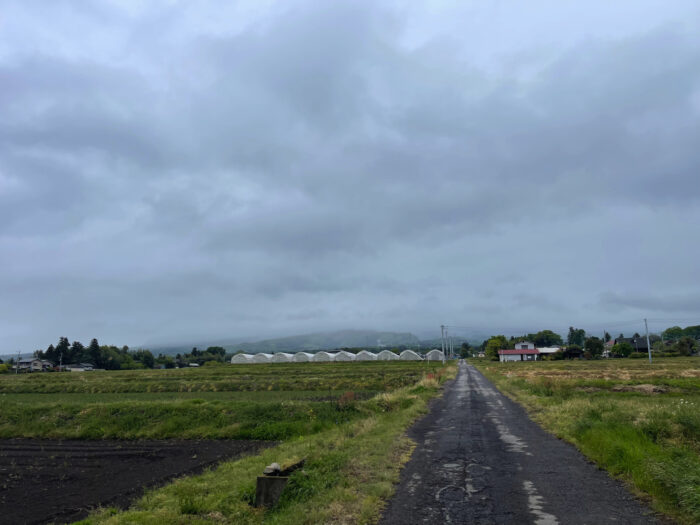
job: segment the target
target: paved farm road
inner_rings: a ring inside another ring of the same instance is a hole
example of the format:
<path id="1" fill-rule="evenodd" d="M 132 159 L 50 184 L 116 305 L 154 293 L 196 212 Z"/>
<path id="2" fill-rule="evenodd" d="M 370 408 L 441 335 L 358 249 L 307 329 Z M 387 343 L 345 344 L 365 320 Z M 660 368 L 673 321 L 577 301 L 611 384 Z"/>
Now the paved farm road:
<path id="1" fill-rule="evenodd" d="M 447 387 L 444 396 L 433 404 L 429 414 L 412 427 L 408 434 L 419 443 L 411 459 L 402 472 L 396 495 L 389 503 L 381 522 L 385 525 L 427 524 L 536 524 L 540 525 L 603 524 L 608 523 L 637 525 L 659 523 L 652 514 L 616 481 L 590 463 L 572 446 L 546 433 L 530 420 L 522 408 L 504 396 L 471 365 L 461 364 L 457 379 Z"/>

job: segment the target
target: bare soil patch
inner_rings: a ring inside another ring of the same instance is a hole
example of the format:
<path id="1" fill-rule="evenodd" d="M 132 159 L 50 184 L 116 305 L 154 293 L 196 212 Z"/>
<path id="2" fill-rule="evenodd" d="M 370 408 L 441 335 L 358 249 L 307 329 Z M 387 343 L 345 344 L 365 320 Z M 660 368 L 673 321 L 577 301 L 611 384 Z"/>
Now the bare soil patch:
<path id="1" fill-rule="evenodd" d="M 252 453 L 274 444 L 270 442 L 235 440 L 203 440 L 195 441 L 173 440 L 145 441 L 92 441 L 9 439 L 0 442 L 0 524 L 5 525 L 72 522 L 86 517 L 91 510 L 99 506 L 114 506 L 123 508 L 149 488 L 160 485 L 175 477 L 197 473 L 224 460 Z"/>
<path id="2" fill-rule="evenodd" d="M 669 388 L 661 385 L 641 384 L 636 385 L 618 385 L 613 387 L 611 391 L 618 392 L 637 392 L 647 394 L 655 394 L 668 392 Z"/>

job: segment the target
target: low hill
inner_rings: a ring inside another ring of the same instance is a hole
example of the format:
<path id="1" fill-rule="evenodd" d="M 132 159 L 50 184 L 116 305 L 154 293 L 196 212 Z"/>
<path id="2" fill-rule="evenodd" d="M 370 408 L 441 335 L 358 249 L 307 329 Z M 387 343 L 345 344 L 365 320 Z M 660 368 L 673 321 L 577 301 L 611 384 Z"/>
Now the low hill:
<path id="1" fill-rule="evenodd" d="M 236 345 L 236 349 L 247 353 L 270 352 L 288 352 L 331 349 L 345 347 L 372 347 L 385 346 L 389 347 L 401 345 L 418 346 L 420 342 L 418 338 L 410 333 L 388 332 L 360 330 L 343 330 L 343 331 L 309 334 L 266 340 Z"/>

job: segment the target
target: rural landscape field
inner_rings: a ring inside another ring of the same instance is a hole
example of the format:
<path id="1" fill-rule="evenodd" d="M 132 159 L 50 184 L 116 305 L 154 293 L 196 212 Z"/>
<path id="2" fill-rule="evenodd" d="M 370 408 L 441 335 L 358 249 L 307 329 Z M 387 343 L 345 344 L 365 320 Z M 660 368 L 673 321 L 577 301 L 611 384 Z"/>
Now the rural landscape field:
<path id="1" fill-rule="evenodd" d="M 182 459 L 184 473 L 189 460 L 218 443 L 220 455 L 245 455 L 195 476 L 186 476 L 142 494 L 142 486 L 131 487 L 131 492 L 139 497 L 126 512 L 108 505 L 87 517 L 85 523 L 319 523 L 340 518 L 364 523 L 378 517 L 383 500 L 390 494 L 399 470 L 412 445 L 402 434 L 411 421 L 426 410 L 426 402 L 438 392 L 439 384 L 454 375 L 457 367 L 434 362 L 372 362 L 364 363 L 316 363 L 239 366 L 233 365 L 183 369 L 98 372 L 77 374 L 37 373 L 0 377 L 0 437 L 7 439 L 1 459 L 3 469 L 10 472 L 8 488 L 27 489 L 23 482 L 38 483 L 30 474 L 38 472 L 47 486 L 31 487 L 48 498 L 58 498 L 58 506 L 66 495 L 59 489 L 63 477 L 80 474 L 69 470 L 60 444 L 69 444 L 89 457 L 85 470 L 108 468 L 102 475 L 107 479 L 118 474 L 109 470 L 109 457 L 143 455 L 128 463 L 133 470 L 120 473 L 139 481 L 141 471 L 155 468 L 149 453 L 173 443 L 172 457 Z M 293 474 L 279 506 L 268 512 L 252 507 L 256 478 L 270 462 L 287 465 L 306 459 L 304 469 Z M 221 449 L 221 443 L 241 443 L 229 451 Z M 0 502 L 4 508 L 14 509 L 11 499 Z M 94 487 L 82 487 L 84 493 L 97 492 Z"/>
<path id="2" fill-rule="evenodd" d="M 650 500 L 654 507 L 682 523 L 700 523 L 700 358 L 661 358 L 651 364 L 645 360 L 614 360 L 499 363 L 472 359 L 473 364 L 503 392 L 526 407 L 533 418 L 547 430 L 574 444 L 589 458 L 612 474 L 628 482 L 639 495 Z"/>

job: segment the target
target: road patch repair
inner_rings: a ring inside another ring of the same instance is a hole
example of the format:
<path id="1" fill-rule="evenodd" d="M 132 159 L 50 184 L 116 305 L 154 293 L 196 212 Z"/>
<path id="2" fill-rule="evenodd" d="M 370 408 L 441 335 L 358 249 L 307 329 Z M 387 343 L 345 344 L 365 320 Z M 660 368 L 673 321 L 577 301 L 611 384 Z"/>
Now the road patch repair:
<path id="1" fill-rule="evenodd" d="M 533 523 L 539 525 L 601 524 L 606 523 L 637 525 L 665 523 L 625 489 L 622 484 L 588 461 L 572 446 L 547 433 L 529 418 L 523 408 L 503 395 L 472 366 L 462 363 L 457 378 L 447 386 L 442 397 L 432 402 L 430 413 L 415 424 L 407 434 L 418 443 L 415 451 L 403 470 L 396 494 L 389 502 L 380 523 L 384 525 L 429 524 L 514 524 Z"/>
<path id="2" fill-rule="evenodd" d="M 145 489 L 162 485 L 175 477 L 195 474 L 222 461 L 253 453 L 275 444 L 271 442 L 236 440 L 198 440 L 119 441 L 115 440 L 96 441 L 29 439 L 6 439 L 0 441 L 0 525 L 8 525 L 59 522 L 72 522 L 86 517 L 97 506 L 125 508 L 134 500 L 142 495 Z"/>

